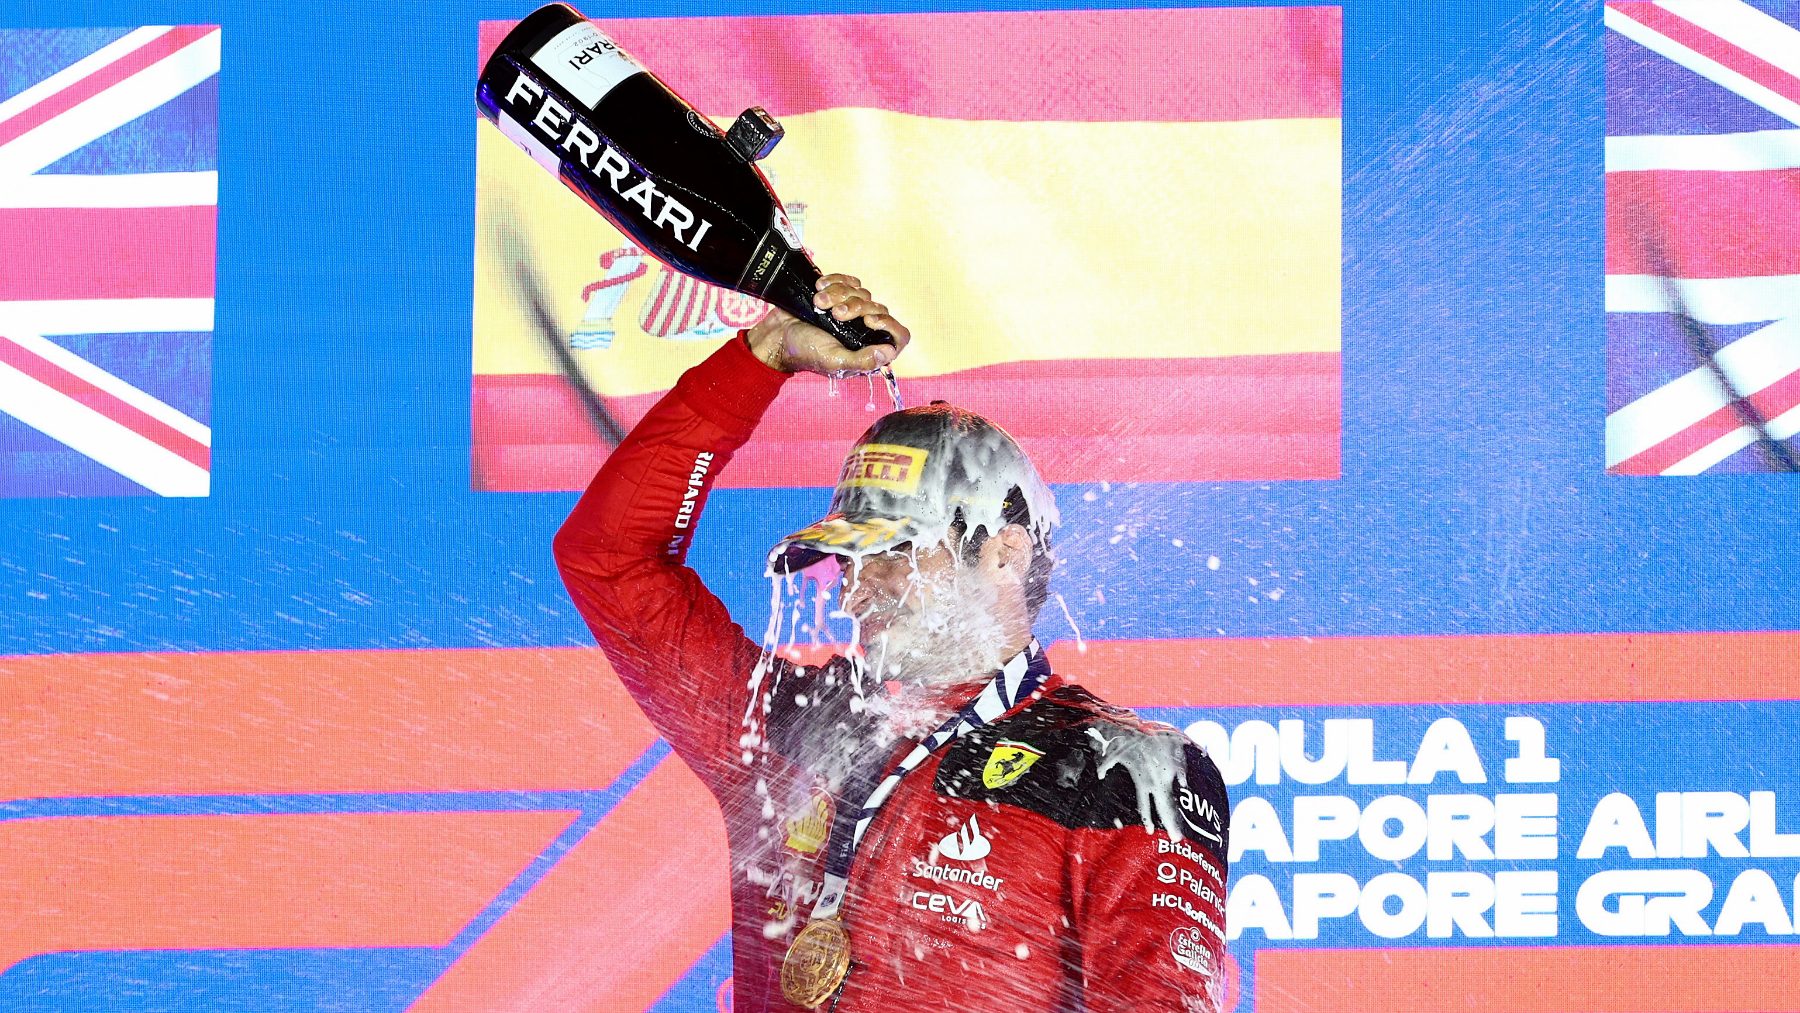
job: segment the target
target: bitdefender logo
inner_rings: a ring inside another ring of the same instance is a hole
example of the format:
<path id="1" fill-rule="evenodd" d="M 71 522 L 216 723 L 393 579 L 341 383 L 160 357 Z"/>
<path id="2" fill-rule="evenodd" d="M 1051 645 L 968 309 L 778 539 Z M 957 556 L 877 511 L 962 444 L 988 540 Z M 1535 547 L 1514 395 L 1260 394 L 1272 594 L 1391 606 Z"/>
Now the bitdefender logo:
<path id="1" fill-rule="evenodd" d="M 977 816 L 972 813 L 962 828 L 947 835 L 938 842 L 936 850 L 942 857 L 961 862 L 974 862 L 987 857 L 991 852 L 991 841 L 981 834 Z"/>

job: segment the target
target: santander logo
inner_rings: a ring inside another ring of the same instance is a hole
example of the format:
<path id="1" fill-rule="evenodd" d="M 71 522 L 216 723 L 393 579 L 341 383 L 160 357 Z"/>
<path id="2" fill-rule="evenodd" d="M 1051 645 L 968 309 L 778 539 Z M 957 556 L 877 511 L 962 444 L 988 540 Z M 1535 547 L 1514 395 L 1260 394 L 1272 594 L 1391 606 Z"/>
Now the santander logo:
<path id="1" fill-rule="evenodd" d="M 937 854 L 954 861 L 971 862 L 983 859 L 991 853 L 991 841 L 981 834 L 976 815 L 971 814 L 964 827 L 942 838 L 936 846 Z"/>

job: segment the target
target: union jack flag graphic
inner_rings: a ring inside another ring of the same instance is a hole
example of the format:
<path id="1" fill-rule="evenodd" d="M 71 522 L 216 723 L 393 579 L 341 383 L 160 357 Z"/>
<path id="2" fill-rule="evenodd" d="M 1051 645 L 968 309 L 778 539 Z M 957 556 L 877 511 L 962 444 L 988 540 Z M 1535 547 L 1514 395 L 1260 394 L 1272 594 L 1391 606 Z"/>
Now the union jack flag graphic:
<path id="1" fill-rule="evenodd" d="M 210 488 L 210 389 L 217 195 L 217 85 L 221 32 L 216 25 L 123 29 L 0 30 L 0 497 L 153 495 L 205 496 Z"/>
<path id="2" fill-rule="evenodd" d="M 1605 298 L 1608 366 L 1607 469 L 1613 474 L 1654 475 L 1800 470 L 1800 434 L 1800 5 L 1788 0 L 1658 0 L 1651 2 L 1608 2 L 1604 9 L 1607 98 Z"/>

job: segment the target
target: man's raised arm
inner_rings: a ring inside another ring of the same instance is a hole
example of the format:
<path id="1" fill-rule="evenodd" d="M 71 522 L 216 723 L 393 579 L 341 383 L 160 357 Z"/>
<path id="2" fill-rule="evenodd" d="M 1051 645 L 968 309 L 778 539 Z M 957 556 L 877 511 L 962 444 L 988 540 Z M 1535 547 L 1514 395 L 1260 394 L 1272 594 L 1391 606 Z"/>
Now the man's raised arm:
<path id="1" fill-rule="evenodd" d="M 842 319 L 855 315 L 896 335 L 896 346 L 872 346 L 852 353 L 824 332 L 778 311 L 686 373 L 613 451 L 553 540 L 555 557 L 569 594 L 623 682 L 655 727 L 717 795 L 738 766 L 740 724 L 748 701 L 747 677 L 759 650 L 684 561 L 709 490 L 735 450 L 744 444 L 792 371 L 836 372 L 870 370 L 891 361 L 907 334 L 854 278 L 833 274 L 822 279 L 815 301 Z"/>

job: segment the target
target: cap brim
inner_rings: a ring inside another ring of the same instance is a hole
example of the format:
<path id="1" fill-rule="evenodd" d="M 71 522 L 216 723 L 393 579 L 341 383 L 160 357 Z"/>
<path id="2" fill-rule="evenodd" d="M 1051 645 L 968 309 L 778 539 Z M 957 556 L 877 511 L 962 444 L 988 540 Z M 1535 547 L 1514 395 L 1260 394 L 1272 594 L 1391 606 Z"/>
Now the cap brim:
<path id="1" fill-rule="evenodd" d="M 780 540 L 769 554 L 768 568 L 771 573 L 798 573 L 828 556 L 859 556 L 887 550 L 916 539 L 919 533 L 919 525 L 909 518 L 866 517 L 850 518 L 842 514 L 833 514 Z"/>

